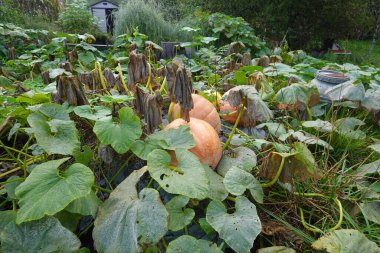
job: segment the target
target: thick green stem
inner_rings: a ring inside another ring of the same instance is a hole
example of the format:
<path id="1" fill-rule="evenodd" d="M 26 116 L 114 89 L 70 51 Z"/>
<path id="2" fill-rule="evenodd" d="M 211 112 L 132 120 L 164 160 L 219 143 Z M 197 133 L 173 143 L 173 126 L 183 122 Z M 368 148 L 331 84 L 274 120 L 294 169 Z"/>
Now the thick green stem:
<path id="1" fill-rule="evenodd" d="M 122 69 L 120 63 L 118 63 L 118 70 L 120 78 L 121 81 L 127 95 L 131 95 L 129 90 L 125 82 L 124 77 L 122 71 Z"/>
<path id="2" fill-rule="evenodd" d="M 261 184 L 262 188 L 269 187 L 275 184 L 279 178 L 282 172 L 284 165 L 286 156 L 282 156 L 281 162 L 278 170 L 274 178 L 269 182 Z"/>
<path id="3" fill-rule="evenodd" d="M 103 192 L 105 192 L 109 194 L 113 192 L 112 191 L 108 189 L 106 189 L 97 185 L 94 185 L 94 189 L 95 188 Z"/>
<path id="4" fill-rule="evenodd" d="M 329 232 L 335 231 L 336 230 L 342 225 L 343 219 L 343 208 L 341 203 L 338 198 L 334 198 L 334 202 L 337 204 L 339 211 L 339 218 L 337 224 L 333 227 L 327 230 Z M 306 229 L 313 232 L 319 233 L 323 233 L 323 231 L 317 227 L 308 225 L 305 220 L 304 217 L 303 209 L 301 208 L 299 208 L 301 218 L 301 222 Z M 316 197 L 327 198 L 324 195 L 316 193 L 301 193 L 295 192 L 294 194 L 298 196 L 311 197 Z"/>
<path id="5" fill-rule="evenodd" d="M 105 91 L 109 96 L 110 94 L 107 89 L 105 81 L 102 70 L 101 66 L 99 62 L 96 62 L 95 64 L 95 68 L 98 70 L 102 86 Z"/>
<path id="6" fill-rule="evenodd" d="M 223 151 L 227 149 L 232 139 L 232 138 L 236 131 L 237 127 L 238 124 L 244 112 L 244 105 L 241 105 L 240 109 L 239 107 L 239 113 L 234 125 L 231 131 L 228 139 L 225 144 L 224 144 L 222 149 Z"/>

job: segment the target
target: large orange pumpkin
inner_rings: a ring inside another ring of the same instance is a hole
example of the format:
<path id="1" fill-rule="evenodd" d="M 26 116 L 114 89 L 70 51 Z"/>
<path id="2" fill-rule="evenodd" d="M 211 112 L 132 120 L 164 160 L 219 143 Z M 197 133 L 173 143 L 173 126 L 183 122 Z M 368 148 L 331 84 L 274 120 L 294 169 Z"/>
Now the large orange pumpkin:
<path id="1" fill-rule="evenodd" d="M 222 97 L 220 101 L 220 114 L 223 120 L 232 124 L 236 122 L 238 115 L 239 107 L 235 107 L 231 106 L 227 99 L 228 97 L 229 91 L 227 91 Z M 249 122 L 247 112 L 245 111 L 242 116 L 238 124 L 240 126 L 246 126 Z"/>
<path id="2" fill-rule="evenodd" d="M 175 120 L 166 126 L 165 130 L 172 128 L 176 129 L 177 128 L 183 125 L 189 126 L 190 132 L 195 140 L 196 146 L 189 150 L 198 157 L 202 163 L 211 166 L 212 169 L 215 169 L 220 160 L 222 156 L 222 149 L 220 140 L 218 135 L 214 128 L 208 123 L 206 121 L 194 118 L 190 118 L 190 122 L 187 122 L 181 118 Z M 172 153 L 173 160 L 173 164 L 178 163 Z"/>
<path id="3" fill-rule="evenodd" d="M 192 94 L 193 104 L 194 102 L 194 107 L 190 112 L 190 117 L 191 117 L 203 120 L 207 122 L 218 132 L 221 130 L 221 121 L 218 113 L 216 109 L 212 103 L 203 97 L 199 95 L 195 94 Z M 169 117 L 169 121 L 180 118 L 180 107 L 177 103 L 172 108 Z"/>

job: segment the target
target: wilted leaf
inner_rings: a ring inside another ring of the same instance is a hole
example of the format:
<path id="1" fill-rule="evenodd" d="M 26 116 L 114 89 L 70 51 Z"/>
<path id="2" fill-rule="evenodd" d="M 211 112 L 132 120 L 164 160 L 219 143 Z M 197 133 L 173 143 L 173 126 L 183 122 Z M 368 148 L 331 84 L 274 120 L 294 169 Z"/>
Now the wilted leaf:
<path id="1" fill-rule="evenodd" d="M 363 177 L 366 176 L 373 174 L 377 174 L 380 173 L 380 160 L 378 160 L 368 164 L 365 164 L 360 167 L 355 171 L 355 175 L 359 175 Z M 380 144 L 379 146 L 379 154 L 380 152 Z"/>
<path id="2" fill-rule="evenodd" d="M 180 194 L 190 198 L 203 199 L 208 196 L 208 181 L 206 173 L 203 166 L 195 155 L 186 149 L 176 149 L 175 153 L 178 161 L 178 166 L 171 166 L 171 157 L 167 151 L 156 149 L 148 155 L 148 170 L 150 174 L 160 185 L 167 192 L 174 194 Z"/>
<path id="3" fill-rule="evenodd" d="M 155 189 L 149 188 L 145 188 L 138 194 L 135 186 L 141 177 L 147 171 L 145 166 L 141 170 L 135 171 L 117 187 L 99 209 L 93 232 L 93 236 L 97 251 L 107 253 L 119 253 L 127 252 L 134 253 L 141 252 L 139 244 L 155 244 L 166 234 L 168 227 L 168 214 L 163 204 L 160 199 L 159 194 Z"/>
<path id="4" fill-rule="evenodd" d="M 365 132 L 364 132 L 360 130 L 355 130 L 355 128 L 365 125 L 366 124 L 362 121 L 358 119 L 350 117 L 346 117 L 348 118 L 343 118 L 336 120 L 334 124 L 336 128 L 336 131 L 341 135 L 351 139 L 364 139 L 366 136 Z"/>
<path id="5" fill-rule="evenodd" d="M 300 131 L 295 131 L 291 129 L 290 129 L 287 134 L 284 134 L 279 137 L 280 141 L 284 141 L 291 136 L 297 140 L 308 145 L 312 144 L 316 144 L 329 149 L 333 151 L 333 147 L 328 143 L 324 141 L 318 137 L 313 135 L 306 132 Z"/>
<path id="6" fill-rule="evenodd" d="M 1 245 L 3 251 L 11 253 L 30 252 L 48 253 L 53 252 L 74 252 L 79 249 L 81 244 L 78 238 L 70 231 L 61 225 L 57 218 L 52 217 L 48 217 L 40 220 L 24 223 L 20 225 L 16 224 L 15 220 L 13 220 L 6 225 L 1 235 Z"/>
<path id="7" fill-rule="evenodd" d="M 319 93 L 317 88 L 300 83 L 295 83 L 291 85 L 283 88 L 278 91 L 276 95 L 275 100 L 280 104 L 280 108 L 283 109 L 289 107 L 292 109 L 302 110 L 306 110 L 306 108 L 316 105 L 319 101 Z"/>
<path id="8" fill-rule="evenodd" d="M 356 230 L 352 229 L 341 229 L 329 233 L 323 236 L 313 243 L 312 246 L 314 249 L 321 250 L 325 250 L 330 253 L 356 253 L 360 252 L 371 253 L 376 253 L 380 252 L 380 248 L 373 242 L 366 238 L 364 234 Z"/>
<path id="9" fill-rule="evenodd" d="M 360 83 L 355 85 L 353 81 L 348 81 L 334 86 L 330 88 L 325 92 L 329 99 L 333 101 L 346 101 L 344 100 L 353 101 L 362 101 L 364 98 L 365 94 L 365 90 L 363 84 Z"/>
<path id="10" fill-rule="evenodd" d="M 169 229 L 173 231 L 177 231 L 183 229 L 183 228 L 191 223 L 195 215 L 195 213 L 193 209 L 189 208 L 185 208 L 185 207 L 188 203 L 190 199 L 188 197 L 179 195 L 173 198 L 165 205 L 166 208 L 169 213 Z"/>
<path id="11" fill-rule="evenodd" d="M 20 208 L 17 214 L 17 223 L 21 223 L 27 221 L 37 220 L 47 215 L 51 216 L 62 210 L 73 201 L 89 194 L 94 181 L 94 176 L 92 171 L 87 167 L 81 164 L 73 164 L 63 171 L 59 171 L 57 168 L 70 158 L 64 158 L 59 160 L 52 160 L 36 166 L 26 180 L 16 188 L 16 196 L 18 196 Z"/>
<path id="12" fill-rule="evenodd" d="M 137 139 L 141 136 L 142 132 L 140 123 L 140 119 L 136 116 L 133 110 L 129 107 L 124 107 L 119 110 L 119 118 L 120 122 L 114 122 L 113 117 L 108 117 L 102 120 L 96 122 L 93 130 L 103 145 L 104 144 L 110 144 L 120 155 L 128 151 L 135 141 Z"/>
<path id="13" fill-rule="evenodd" d="M 57 154 L 68 155 L 73 153 L 74 149 L 78 147 L 79 143 L 77 130 L 73 121 L 71 121 L 67 113 L 61 105 L 55 104 L 42 104 L 38 110 L 28 116 L 28 122 L 37 140 L 38 145 L 42 147 L 48 154 Z"/>
<path id="14" fill-rule="evenodd" d="M 360 204 L 360 208 L 365 218 L 377 224 L 380 224 L 380 202 L 373 202 L 367 201 L 365 202 Z"/>
<path id="15" fill-rule="evenodd" d="M 198 240 L 195 238 L 191 236 L 187 235 L 183 235 L 169 243 L 166 253 L 222 253 L 222 250 L 218 248 L 216 244 L 212 242 L 204 240 Z"/>
<path id="16" fill-rule="evenodd" d="M 212 201 L 207 208 L 206 219 L 209 224 L 219 233 L 220 238 L 224 240 L 234 251 L 241 253 L 248 253 L 252 247 L 255 239 L 261 231 L 261 223 L 257 213 L 255 205 L 250 202 L 245 196 L 238 196 L 236 199 L 235 208 L 235 212 L 231 214 L 227 213 L 227 210 L 223 203 L 219 201 Z"/>
<path id="17" fill-rule="evenodd" d="M 239 147 L 235 149 L 234 149 L 233 153 L 228 154 L 224 154 L 217 167 L 217 171 L 221 176 L 225 176 L 228 170 L 233 166 L 235 166 L 240 169 L 250 172 L 252 171 L 253 167 L 255 167 L 257 163 L 257 159 L 256 155 L 254 151 L 246 147 Z"/>
<path id="18" fill-rule="evenodd" d="M 254 122 L 258 121 L 263 122 L 269 121 L 272 117 L 273 119 L 273 114 L 266 103 L 262 100 L 257 90 L 253 86 L 247 85 L 241 85 L 233 88 L 228 91 L 227 99 L 231 106 L 236 107 L 242 104 L 242 102 L 246 99 L 247 114 L 249 121 Z"/>
<path id="19" fill-rule="evenodd" d="M 223 182 L 228 192 L 236 196 L 243 195 L 246 190 L 248 189 L 255 200 L 259 203 L 263 203 L 263 199 L 264 195 L 263 190 L 259 181 L 251 174 L 245 171 L 233 166 L 230 170 L 228 170 L 224 178 Z"/>

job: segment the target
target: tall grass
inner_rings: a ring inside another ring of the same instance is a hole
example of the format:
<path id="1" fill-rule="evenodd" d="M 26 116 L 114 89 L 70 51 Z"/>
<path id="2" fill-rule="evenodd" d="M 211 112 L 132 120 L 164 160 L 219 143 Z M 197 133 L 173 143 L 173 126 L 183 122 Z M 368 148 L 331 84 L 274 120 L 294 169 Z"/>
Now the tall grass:
<path id="1" fill-rule="evenodd" d="M 161 11 L 161 7 L 155 1 L 151 0 L 146 1 L 142 0 L 130 0 L 123 4 L 118 11 L 115 16 L 115 28 L 114 35 L 128 34 L 132 34 L 137 27 L 139 32 L 147 35 L 149 39 L 155 42 L 167 41 L 174 40 L 178 40 L 179 31 L 176 27 L 168 21 L 165 20 L 163 12 Z"/>

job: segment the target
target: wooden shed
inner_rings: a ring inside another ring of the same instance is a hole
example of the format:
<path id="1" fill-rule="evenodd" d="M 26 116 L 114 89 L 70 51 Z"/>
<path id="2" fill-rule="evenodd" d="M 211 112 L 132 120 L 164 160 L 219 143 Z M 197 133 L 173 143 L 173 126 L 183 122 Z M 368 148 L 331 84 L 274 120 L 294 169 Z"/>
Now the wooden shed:
<path id="1" fill-rule="evenodd" d="M 101 0 L 91 5 L 90 7 L 92 15 L 98 19 L 98 26 L 100 30 L 104 32 L 111 33 L 113 32 L 114 24 L 113 16 L 113 12 L 118 10 L 118 5 L 107 0 Z"/>

